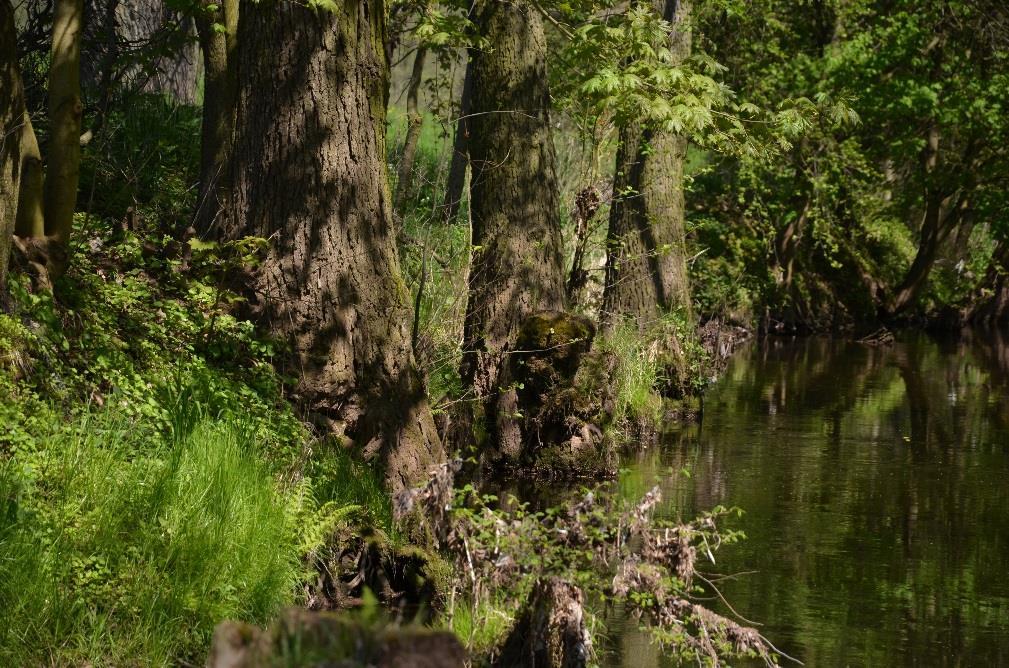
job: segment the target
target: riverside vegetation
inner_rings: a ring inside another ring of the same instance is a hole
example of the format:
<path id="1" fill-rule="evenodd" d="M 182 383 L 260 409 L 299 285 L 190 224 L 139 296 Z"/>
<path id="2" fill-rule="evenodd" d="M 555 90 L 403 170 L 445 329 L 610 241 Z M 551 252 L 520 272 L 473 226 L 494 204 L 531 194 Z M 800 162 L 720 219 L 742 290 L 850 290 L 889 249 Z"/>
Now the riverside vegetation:
<path id="1" fill-rule="evenodd" d="M 0 608 L 0 663 L 15 665 L 202 665 L 232 651 L 249 665 L 307 665 L 323 659 L 395 664 L 402 646 L 433 665 L 604 666 L 605 614 L 617 607 L 645 629 L 670 660 L 711 665 L 750 659 L 772 665 L 791 659 L 734 612 L 719 615 L 701 603 L 721 594 L 703 565 L 743 536 L 731 526 L 739 510 L 716 507 L 678 522 L 654 516 L 659 490 L 619 493 L 620 452 L 651 444 L 664 423 L 698 416 L 701 394 L 738 341 L 752 333 L 835 331 L 886 342 L 889 328 L 1004 323 L 1009 316 L 1005 207 L 1009 16 L 996 0 L 816 0 L 798 5 L 782 0 L 577 0 L 223 2 L 139 0 L 0 1 Z M 494 489 L 511 478 L 534 479 L 552 501 L 532 506 Z"/>

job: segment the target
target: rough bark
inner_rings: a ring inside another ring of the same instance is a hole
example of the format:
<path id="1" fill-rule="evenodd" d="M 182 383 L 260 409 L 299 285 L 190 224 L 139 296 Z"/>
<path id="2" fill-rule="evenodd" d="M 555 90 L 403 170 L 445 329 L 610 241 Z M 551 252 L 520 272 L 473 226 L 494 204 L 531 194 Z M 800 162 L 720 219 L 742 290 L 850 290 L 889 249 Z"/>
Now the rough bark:
<path id="1" fill-rule="evenodd" d="M 235 64 L 239 5 L 238 0 L 224 0 L 220 2 L 206 2 L 196 21 L 199 42 L 203 55 L 205 77 L 201 137 L 200 187 L 194 219 L 196 228 L 201 234 L 211 235 L 219 216 L 225 207 L 225 199 L 228 193 L 227 164 L 234 129 L 236 96 L 236 71 Z M 224 26 L 223 31 L 215 29 L 215 25 Z"/>
<path id="2" fill-rule="evenodd" d="M 412 70 L 407 92 L 407 131 L 398 172 L 398 178 L 395 202 L 397 209 L 401 210 L 412 191 L 413 172 L 417 147 L 423 125 L 423 117 L 418 108 L 419 94 L 423 79 L 423 74 L 427 51 L 425 47 L 419 46 L 416 51 Z"/>
<path id="3" fill-rule="evenodd" d="M 472 243 L 474 247 L 469 280 L 469 296 L 464 331 L 462 377 L 484 408 L 484 421 L 499 451 L 510 458 L 520 453 L 521 439 L 516 420 L 516 393 L 505 369 L 524 318 L 541 310 L 563 310 L 564 297 L 561 236 L 554 146 L 549 119 L 549 93 L 547 83 L 546 45 L 541 16 L 529 3 L 520 0 L 484 2 L 477 11 L 478 23 L 493 48 L 473 54 L 473 93 L 470 129 Z"/>
<path id="4" fill-rule="evenodd" d="M 472 104 L 473 73 L 471 56 L 467 54 L 467 63 L 460 103 L 459 116 L 455 130 L 452 155 L 443 204 L 444 221 L 453 222 L 458 214 L 465 188 L 467 170 L 469 166 L 469 115 Z"/>
<path id="5" fill-rule="evenodd" d="M 620 127 L 614 184 L 614 198 L 611 208 L 607 241 L 608 253 L 603 301 L 603 323 L 610 326 L 626 316 L 643 328 L 654 322 L 661 313 L 676 309 L 692 309 L 686 265 L 683 178 L 683 164 L 687 143 L 684 137 L 650 128 L 644 122 L 634 121 Z M 689 11 L 688 3 L 675 0 L 653 0 L 654 9 L 676 26 L 684 27 Z M 670 39 L 670 48 L 677 57 L 685 58 L 690 52 L 690 34 L 688 29 L 674 29 Z"/>
<path id="6" fill-rule="evenodd" d="M 16 217 L 20 176 L 20 140 L 22 136 L 21 125 L 25 117 L 23 91 L 16 50 L 16 33 L 14 21 L 14 11 L 9 0 L 0 0 L 0 306 L 6 297 L 6 278 Z"/>
<path id="7" fill-rule="evenodd" d="M 229 208 L 224 227 L 225 238 L 256 236 L 270 240 L 270 251 L 247 283 L 261 324 L 291 345 L 287 371 L 297 376 L 295 392 L 309 410 L 336 433 L 349 438 L 367 458 L 384 462 L 389 487 L 395 492 L 426 478 L 429 469 L 444 458 L 411 348 L 409 295 L 400 273 L 385 164 L 385 110 L 388 70 L 384 49 L 386 7 L 375 0 L 342 0 L 330 11 L 318 11 L 300 3 L 267 1 L 243 4 L 238 29 L 238 99 L 230 181 Z"/>
<path id="8" fill-rule="evenodd" d="M 69 242 L 77 197 L 81 151 L 80 146 L 82 107 L 80 87 L 80 59 L 83 24 L 83 0 L 56 0 L 54 7 L 53 28 L 49 82 L 49 117 L 51 126 L 44 194 L 45 231 L 56 243 L 65 247 Z"/>
<path id="9" fill-rule="evenodd" d="M 145 92 L 167 95 L 179 103 L 193 105 L 198 102 L 198 84 L 201 73 L 201 60 L 192 19 L 172 9 L 166 0 L 132 0 L 119 2 L 115 9 L 116 27 L 119 39 L 129 45 L 143 44 L 155 38 L 163 42 L 168 52 L 158 56 L 146 71 L 135 67 L 126 79 Z"/>

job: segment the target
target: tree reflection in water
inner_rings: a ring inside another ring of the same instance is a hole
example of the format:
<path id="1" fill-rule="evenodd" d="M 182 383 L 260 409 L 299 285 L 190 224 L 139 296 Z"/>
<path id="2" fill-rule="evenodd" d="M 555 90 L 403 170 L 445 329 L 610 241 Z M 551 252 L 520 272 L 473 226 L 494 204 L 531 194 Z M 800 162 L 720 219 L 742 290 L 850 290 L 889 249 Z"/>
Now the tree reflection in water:
<path id="1" fill-rule="evenodd" d="M 736 358 L 721 381 L 706 394 L 703 424 L 669 434 L 661 451 L 643 454 L 630 462 L 622 483 L 631 494 L 659 480 L 669 501 L 666 512 L 686 517 L 717 504 L 744 507 L 746 514 L 739 523 L 749 539 L 725 552 L 711 572 L 758 572 L 722 582 L 721 590 L 741 614 L 764 623 L 763 633 L 785 651 L 813 666 L 858 665 L 1009 665 L 1009 383 L 1009 334 L 995 331 L 973 331 L 956 340 L 937 341 L 923 336 L 908 337 L 886 348 L 822 339 L 776 340 L 753 345 Z M 659 652 L 628 622 L 621 627 L 615 620 L 610 632 L 613 655 L 605 663 L 638 668 L 664 665 Z"/>

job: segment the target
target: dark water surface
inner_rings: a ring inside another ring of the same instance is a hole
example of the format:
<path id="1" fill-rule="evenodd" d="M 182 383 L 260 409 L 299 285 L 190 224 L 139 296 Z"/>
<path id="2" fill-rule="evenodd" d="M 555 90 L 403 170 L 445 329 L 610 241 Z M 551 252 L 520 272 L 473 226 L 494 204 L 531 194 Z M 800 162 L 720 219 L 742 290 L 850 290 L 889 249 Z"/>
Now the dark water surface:
<path id="1" fill-rule="evenodd" d="M 735 358 L 724 377 L 706 393 L 702 424 L 668 436 L 662 448 L 633 457 L 621 482 L 627 494 L 638 494 L 657 482 L 663 488 L 668 514 L 686 518 L 715 505 L 738 506 L 747 512 L 732 524 L 747 533 L 747 540 L 716 553 L 717 565 L 706 564 L 704 571 L 723 574 L 753 571 L 719 587 L 740 614 L 763 623 L 760 631 L 783 650 L 812 666 L 1009 666 L 1009 337 L 976 333 L 965 339 L 940 343 L 924 336 L 909 337 L 886 349 L 823 339 L 774 340 L 750 346 Z M 634 622 L 607 624 L 611 654 L 602 656 L 604 665 L 634 668 L 669 665 Z"/>

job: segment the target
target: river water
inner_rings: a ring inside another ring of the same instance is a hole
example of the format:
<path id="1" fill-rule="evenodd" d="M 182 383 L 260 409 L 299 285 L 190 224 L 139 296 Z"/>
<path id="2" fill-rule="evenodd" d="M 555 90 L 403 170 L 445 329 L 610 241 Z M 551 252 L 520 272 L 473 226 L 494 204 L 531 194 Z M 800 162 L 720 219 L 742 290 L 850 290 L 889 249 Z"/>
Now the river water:
<path id="1" fill-rule="evenodd" d="M 661 447 L 632 457 L 620 481 L 625 493 L 634 496 L 659 483 L 665 496 L 665 515 L 686 518 L 719 504 L 746 510 L 731 526 L 746 532 L 747 540 L 716 553 L 717 565 L 705 564 L 707 573 L 742 574 L 720 584 L 720 590 L 742 616 L 761 622 L 761 632 L 787 653 L 812 666 L 1009 666 L 1009 336 L 976 333 L 955 341 L 937 341 L 918 334 L 885 348 L 824 339 L 775 340 L 752 344 L 735 357 L 723 377 L 706 392 L 702 423 L 669 433 Z M 601 648 L 603 666 L 643 668 L 671 665 L 632 621 L 612 621 Z"/>

